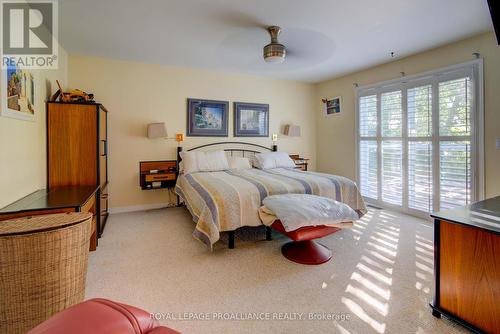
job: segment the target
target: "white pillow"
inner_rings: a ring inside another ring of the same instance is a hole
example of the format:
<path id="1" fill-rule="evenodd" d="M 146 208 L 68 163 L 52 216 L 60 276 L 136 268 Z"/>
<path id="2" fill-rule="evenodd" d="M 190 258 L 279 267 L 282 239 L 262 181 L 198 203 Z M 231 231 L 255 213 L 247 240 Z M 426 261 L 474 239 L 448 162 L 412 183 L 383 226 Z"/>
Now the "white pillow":
<path id="1" fill-rule="evenodd" d="M 291 159 L 287 153 L 283 152 L 270 152 L 266 153 L 259 153 L 254 155 L 257 161 L 256 167 L 262 169 L 285 168 L 295 168 L 296 166 L 292 159 Z"/>
<path id="2" fill-rule="evenodd" d="M 180 155 L 181 156 L 184 168 L 184 173 L 188 174 L 201 171 L 204 172 L 218 171 L 225 170 L 229 169 L 229 167 L 226 155 L 224 151 L 214 151 L 208 152 L 196 151 L 191 152 L 181 152 Z"/>
<path id="3" fill-rule="evenodd" d="M 245 157 L 227 157 L 228 162 L 229 166 L 229 169 L 248 169 L 252 168 L 251 164 L 249 159 Z"/>

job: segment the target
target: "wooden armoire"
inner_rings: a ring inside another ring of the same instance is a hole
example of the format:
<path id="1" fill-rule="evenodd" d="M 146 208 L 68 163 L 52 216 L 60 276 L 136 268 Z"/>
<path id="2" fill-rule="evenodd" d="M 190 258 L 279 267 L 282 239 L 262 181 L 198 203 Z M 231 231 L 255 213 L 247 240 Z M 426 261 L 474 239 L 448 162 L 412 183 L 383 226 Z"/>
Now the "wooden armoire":
<path id="1" fill-rule="evenodd" d="M 47 102 L 47 184 L 49 189 L 68 186 L 91 186 L 96 188 L 97 220 L 96 225 L 99 237 L 102 233 L 108 216 L 108 181 L 109 177 L 108 168 L 108 133 L 107 129 L 108 113 L 102 104 L 93 103 Z"/>

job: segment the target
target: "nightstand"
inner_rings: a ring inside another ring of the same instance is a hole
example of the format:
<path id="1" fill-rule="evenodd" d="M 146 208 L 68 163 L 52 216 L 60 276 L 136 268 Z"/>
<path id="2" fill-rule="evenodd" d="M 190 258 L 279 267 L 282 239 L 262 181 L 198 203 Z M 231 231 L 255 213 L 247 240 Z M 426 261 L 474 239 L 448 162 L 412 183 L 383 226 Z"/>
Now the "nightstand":
<path id="1" fill-rule="evenodd" d="M 142 190 L 167 189 L 175 187 L 176 182 L 178 173 L 177 162 L 176 160 L 168 160 L 164 161 L 140 161 L 140 185 Z"/>
<path id="2" fill-rule="evenodd" d="M 301 155 L 298 154 L 290 154 L 290 157 L 294 162 L 296 166 L 296 169 L 299 169 L 303 171 L 307 171 L 308 169 L 308 161 L 311 159 L 304 158 L 299 156 Z"/>

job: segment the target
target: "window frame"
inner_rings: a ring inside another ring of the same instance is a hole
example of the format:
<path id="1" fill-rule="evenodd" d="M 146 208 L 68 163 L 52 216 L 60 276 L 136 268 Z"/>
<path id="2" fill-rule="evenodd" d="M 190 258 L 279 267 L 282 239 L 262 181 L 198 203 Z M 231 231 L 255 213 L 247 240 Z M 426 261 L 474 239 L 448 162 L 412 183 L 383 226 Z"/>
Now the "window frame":
<path id="1" fill-rule="evenodd" d="M 483 59 L 479 58 L 474 60 L 408 76 L 367 85 L 355 87 L 355 128 L 356 140 L 355 169 L 356 181 L 359 185 L 360 177 L 360 141 L 365 140 L 374 140 L 377 144 L 377 167 L 378 195 L 376 200 L 368 197 L 364 197 L 367 203 L 378 207 L 391 209 L 428 219 L 430 214 L 408 207 L 408 195 L 409 179 L 407 174 L 408 168 L 408 141 L 430 141 L 432 145 L 432 158 L 433 170 L 439 170 L 439 142 L 446 140 L 463 140 L 464 136 L 437 136 L 439 127 L 438 103 L 438 88 L 439 82 L 470 76 L 473 93 L 473 100 L 471 106 L 471 192 L 471 202 L 484 199 L 485 186 L 484 181 L 484 90 Z M 381 94 L 401 89 L 402 95 L 402 136 L 393 138 L 402 142 L 402 175 L 403 191 L 402 206 L 394 205 L 382 201 L 381 191 L 382 187 L 381 183 L 381 158 L 382 140 L 389 140 L 393 137 L 382 137 L 381 130 Z M 408 112 L 407 95 L 408 89 L 431 84 L 432 96 L 431 104 L 432 108 L 432 129 L 430 137 L 408 137 Z M 359 99 L 364 96 L 377 95 L 377 128 L 376 137 L 360 136 L 359 127 Z M 433 172 L 432 176 L 433 186 L 433 195 L 432 212 L 437 210 L 439 203 L 439 196 L 438 189 L 440 173 Z"/>

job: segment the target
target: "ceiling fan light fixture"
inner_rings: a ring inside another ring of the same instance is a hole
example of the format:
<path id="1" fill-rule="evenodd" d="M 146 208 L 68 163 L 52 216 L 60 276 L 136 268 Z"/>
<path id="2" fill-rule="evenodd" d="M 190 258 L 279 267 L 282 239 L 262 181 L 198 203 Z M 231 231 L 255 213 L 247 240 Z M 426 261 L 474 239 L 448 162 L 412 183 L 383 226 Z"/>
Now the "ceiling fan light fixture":
<path id="1" fill-rule="evenodd" d="M 286 50 L 284 46 L 284 45 L 277 43 L 270 43 L 264 47 L 264 60 L 269 63 L 280 63 L 284 62 L 286 55 Z"/>
<path id="2" fill-rule="evenodd" d="M 278 26 L 268 26 L 268 31 L 271 37 L 271 43 L 265 46 L 263 50 L 263 56 L 265 61 L 269 63 L 280 63 L 284 62 L 286 55 L 286 47 L 278 42 L 278 36 L 281 30 Z"/>

